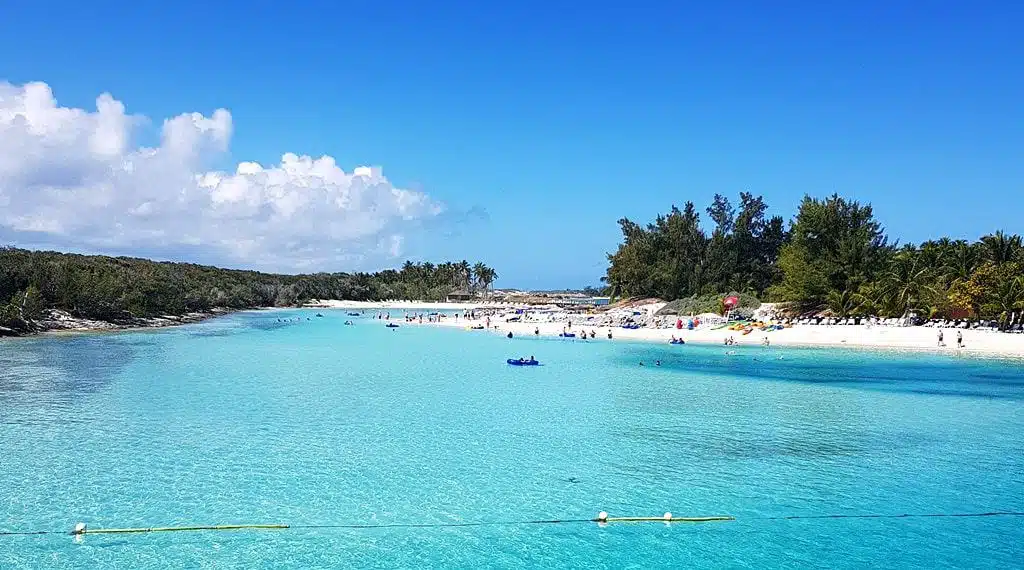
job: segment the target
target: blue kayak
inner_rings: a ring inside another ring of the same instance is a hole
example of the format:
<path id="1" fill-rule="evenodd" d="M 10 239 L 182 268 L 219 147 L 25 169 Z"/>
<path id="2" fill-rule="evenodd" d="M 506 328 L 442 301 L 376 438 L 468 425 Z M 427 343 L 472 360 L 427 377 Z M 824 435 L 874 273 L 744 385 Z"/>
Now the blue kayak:
<path id="1" fill-rule="evenodd" d="M 560 332 L 559 337 L 568 338 L 575 338 L 577 334 L 573 333 L 561 333 Z"/>
<path id="2" fill-rule="evenodd" d="M 399 325 L 390 323 L 386 325 L 384 325 L 388 328 L 399 328 Z"/>
<path id="3" fill-rule="evenodd" d="M 511 359 L 507 359 L 507 364 L 515 366 L 535 366 L 541 364 L 536 360 L 529 360 Z"/>

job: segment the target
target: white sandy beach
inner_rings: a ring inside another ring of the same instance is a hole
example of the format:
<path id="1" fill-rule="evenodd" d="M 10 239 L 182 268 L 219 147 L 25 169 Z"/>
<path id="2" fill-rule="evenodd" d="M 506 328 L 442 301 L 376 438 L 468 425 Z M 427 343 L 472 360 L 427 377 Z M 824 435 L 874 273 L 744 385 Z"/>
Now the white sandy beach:
<path id="1" fill-rule="evenodd" d="M 957 329 L 943 329 L 945 347 L 938 346 L 938 328 L 919 326 L 908 327 L 875 325 L 799 325 L 769 332 L 755 330 L 746 335 L 739 331 L 703 327 L 693 330 L 669 328 L 648 328 L 628 329 L 604 323 L 610 315 L 620 316 L 635 311 L 652 316 L 663 304 L 650 304 L 625 310 L 616 309 L 604 314 L 589 315 L 571 314 L 560 311 L 532 311 L 529 322 L 509 322 L 505 320 L 514 316 L 510 308 L 494 304 L 399 301 L 365 302 L 328 300 L 312 302 L 308 306 L 356 310 L 390 310 L 392 320 L 426 311 L 451 310 L 465 311 L 473 310 L 497 313 L 489 317 L 490 329 L 467 331 L 476 334 L 506 334 L 511 331 L 515 336 L 534 335 L 537 330 L 541 336 L 557 336 L 567 329 L 572 333 L 596 332 L 595 341 L 607 341 L 610 330 L 614 340 L 650 341 L 667 343 L 672 337 L 681 338 L 688 343 L 722 345 L 727 337 L 733 337 L 737 346 L 761 346 L 766 336 L 771 346 L 809 346 L 932 351 L 963 355 L 1024 357 L 1024 335 L 982 330 L 962 330 L 965 348 L 956 348 Z M 487 316 L 474 320 L 460 318 L 448 317 L 434 323 L 424 318 L 422 326 L 443 326 L 463 328 L 486 325 Z M 675 323 L 675 317 L 665 317 L 665 323 Z M 409 324 L 419 324 L 418 319 Z"/>
<path id="2" fill-rule="evenodd" d="M 304 305 L 308 307 L 316 307 L 358 310 L 382 310 L 386 309 L 403 311 L 446 310 L 472 310 L 485 306 L 489 308 L 494 308 L 504 306 L 497 304 L 463 303 L 408 301 L 381 301 L 377 302 L 363 301 L 331 300 L 313 300 Z"/>
<path id="3" fill-rule="evenodd" d="M 791 328 L 769 332 L 754 331 L 747 335 L 737 331 L 703 329 L 689 330 L 643 328 L 637 329 L 610 328 L 614 339 L 659 342 L 667 343 L 673 336 L 684 339 L 687 343 L 723 345 L 726 337 L 733 337 L 738 346 L 760 346 L 766 336 L 771 346 L 829 346 L 879 349 L 928 350 L 968 355 L 973 354 L 983 355 L 1024 357 L 1024 335 L 984 331 L 963 331 L 965 349 L 956 349 L 956 329 L 944 329 L 945 347 L 937 346 L 937 329 L 925 327 L 869 327 L 865 325 L 798 325 Z M 544 336 L 557 336 L 564 330 L 565 323 L 505 323 L 492 319 L 492 333 L 506 334 L 510 331 L 515 335 L 533 335 L 536 329 Z M 608 327 L 591 326 L 574 320 L 572 331 L 578 333 L 582 330 L 597 332 L 595 341 L 607 341 Z M 472 321 L 445 319 L 438 325 L 465 327 L 469 324 L 482 324 L 483 321 Z M 487 331 L 480 330 L 470 332 L 483 333 Z"/>

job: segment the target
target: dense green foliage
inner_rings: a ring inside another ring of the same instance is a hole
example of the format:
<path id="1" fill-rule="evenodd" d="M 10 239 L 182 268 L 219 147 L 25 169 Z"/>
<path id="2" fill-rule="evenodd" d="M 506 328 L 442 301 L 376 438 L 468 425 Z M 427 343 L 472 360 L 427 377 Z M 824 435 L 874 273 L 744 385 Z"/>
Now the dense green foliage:
<path id="1" fill-rule="evenodd" d="M 605 280 L 616 295 L 691 300 L 678 306 L 697 312 L 732 290 L 771 300 L 787 302 L 801 313 L 827 310 L 837 316 L 907 316 L 996 319 L 1004 326 L 1020 321 L 1024 312 L 1024 247 L 1020 236 L 997 232 L 974 243 L 946 238 L 900 247 L 892 246 L 869 206 L 834 195 L 824 199 L 805 197 L 788 229 L 779 217 L 766 219 L 763 199 L 743 193 L 736 212 L 727 199 L 717 194 L 707 212 L 714 226 L 710 235 L 701 228 L 699 216 L 691 202 L 643 227 L 627 219 L 620 220 L 624 241 L 609 258 L 610 263 Z"/>
<path id="2" fill-rule="evenodd" d="M 309 299 L 338 299 L 361 300 L 397 299 L 441 300 L 454 290 L 469 292 L 487 289 L 497 276 L 494 270 L 481 263 L 472 266 L 467 262 L 438 264 L 408 262 L 399 270 L 388 270 L 375 273 L 322 273 L 302 275 L 283 275 L 123 257 L 91 256 L 0 248 L 0 326 L 21 330 L 29 328 L 45 309 L 53 308 L 65 310 L 78 317 L 118 322 L 140 317 L 207 311 L 216 307 L 239 309 L 272 306 L 290 306 Z"/>
<path id="3" fill-rule="evenodd" d="M 733 315 L 751 313 L 761 305 L 761 300 L 749 293 L 731 292 L 725 295 L 719 294 L 711 294 L 699 296 L 691 296 L 669 302 L 659 310 L 658 315 L 697 315 L 707 313 L 721 314 L 726 311 L 722 301 L 725 296 L 734 295 L 738 298 L 738 303 L 733 311 Z"/>
<path id="4" fill-rule="evenodd" d="M 614 254 L 609 255 L 610 265 L 605 279 L 616 296 L 651 297 L 675 299 L 697 295 L 711 295 L 726 291 L 750 291 L 759 295 L 779 279 L 777 260 L 780 249 L 787 238 L 782 217 L 765 218 L 766 205 L 761 197 L 742 192 L 737 212 L 726 197 L 715 195 L 713 205 L 706 210 L 715 227 L 709 236 L 701 227 L 700 216 L 692 202 L 687 202 L 681 210 L 673 206 L 669 214 L 657 218 L 655 222 L 643 227 L 627 219 L 619 220 L 624 240 Z"/>

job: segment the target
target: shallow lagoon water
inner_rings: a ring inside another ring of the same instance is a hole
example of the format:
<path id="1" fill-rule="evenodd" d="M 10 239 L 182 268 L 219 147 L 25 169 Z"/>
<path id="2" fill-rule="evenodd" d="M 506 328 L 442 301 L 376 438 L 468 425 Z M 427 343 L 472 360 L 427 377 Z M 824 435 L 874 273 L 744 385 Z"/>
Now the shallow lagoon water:
<path id="1" fill-rule="evenodd" d="M 243 313 L 178 329 L 0 341 L 0 531 L 69 530 L 80 520 L 94 528 L 199 524 L 276 523 L 319 525 L 487 522 L 591 518 L 602 509 L 615 516 L 675 514 L 679 516 L 734 515 L 736 522 L 662 525 L 503 525 L 436 528 L 318 529 L 87 536 L 81 544 L 64 535 L 0 536 L 0 568 L 456 567 L 877 567 L 1017 567 L 1024 551 L 1024 517 L 777 520 L 780 516 L 1024 511 L 1024 372 L 1020 361 L 861 351 L 740 347 L 730 356 L 723 347 L 518 338 L 443 328 L 403 326 L 393 330 L 368 317 L 344 327 L 345 312 L 284 311 Z M 536 355 L 543 367 L 509 367 L 505 358 Z"/>

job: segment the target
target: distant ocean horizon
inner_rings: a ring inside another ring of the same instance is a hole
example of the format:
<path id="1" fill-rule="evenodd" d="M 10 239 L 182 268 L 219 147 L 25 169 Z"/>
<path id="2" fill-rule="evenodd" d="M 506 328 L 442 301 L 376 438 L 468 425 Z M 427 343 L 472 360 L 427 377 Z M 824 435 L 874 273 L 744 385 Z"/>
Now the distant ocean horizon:
<path id="1" fill-rule="evenodd" d="M 1024 372 L 1018 359 L 964 359 L 928 353 L 743 346 L 729 356 L 723 347 L 505 337 L 441 327 L 386 327 L 376 319 L 313 309 L 246 311 L 182 327 L 97 335 L 49 336 L 0 341 L 0 568 L 365 567 L 798 567 L 867 568 L 1015 567 L 1022 556 L 1024 517 L 817 518 L 832 515 L 943 515 L 1024 512 Z M 80 521 L 97 528 L 235 524 L 289 524 L 292 529 L 87 536 L 80 543 L 66 534 Z M 593 519 L 601 510 L 614 516 L 734 516 L 734 521 L 703 523 L 519 524 L 530 521 Z M 512 368 L 505 359 L 535 356 L 542 366 Z M 2 535 L 33 530 L 65 534 Z"/>

